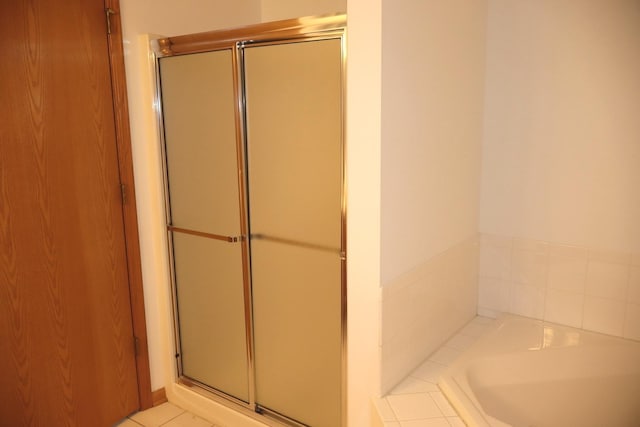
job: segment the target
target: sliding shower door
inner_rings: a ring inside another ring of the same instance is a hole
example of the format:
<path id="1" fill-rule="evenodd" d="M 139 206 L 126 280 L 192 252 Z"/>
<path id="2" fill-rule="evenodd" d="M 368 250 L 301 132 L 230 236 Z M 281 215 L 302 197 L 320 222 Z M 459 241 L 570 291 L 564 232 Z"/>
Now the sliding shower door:
<path id="1" fill-rule="evenodd" d="M 285 415 L 309 426 L 332 427 L 341 425 L 342 386 L 341 373 L 342 247 L 342 60 L 340 39 L 331 39 L 249 47 L 244 48 L 244 77 L 245 81 L 251 270 L 253 297 L 256 402 L 259 408 Z"/>
<path id="2" fill-rule="evenodd" d="M 160 85 L 162 94 L 168 207 L 168 227 L 172 250 L 177 324 L 179 370 L 182 377 L 245 402 L 249 402 L 249 392 L 245 298 L 244 292 L 241 205 L 239 186 L 238 150 L 236 140 L 233 52 L 228 50 L 161 58 L 159 62 Z"/>
<path id="3" fill-rule="evenodd" d="M 343 75 L 344 17 L 336 16 L 262 24 L 258 26 L 158 40 L 158 71 L 164 134 L 167 222 L 172 270 L 178 382 L 202 394 L 255 417 L 257 412 L 267 425 L 334 427 L 345 426 L 345 288 L 346 267 L 344 218 Z"/>

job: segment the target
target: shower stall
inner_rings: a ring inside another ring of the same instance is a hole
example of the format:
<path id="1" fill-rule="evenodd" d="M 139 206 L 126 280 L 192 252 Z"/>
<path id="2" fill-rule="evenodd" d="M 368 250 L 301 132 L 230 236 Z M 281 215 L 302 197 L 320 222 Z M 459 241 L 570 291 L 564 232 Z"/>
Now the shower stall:
<path id="1" fill-rule="evenodd" d="M 293 20 L 238 29 L 169 38 L 158 41 L 157 69 L 164 151 L 166 213 L 173 283 L 176 366 L 179 382 L 203 394 L 271 422 L 293 425 L 344 426 L 344 368 L 345 270 L 346 262 L 343 117 L 344 16 L 334 16 L 303 21 Z"/>

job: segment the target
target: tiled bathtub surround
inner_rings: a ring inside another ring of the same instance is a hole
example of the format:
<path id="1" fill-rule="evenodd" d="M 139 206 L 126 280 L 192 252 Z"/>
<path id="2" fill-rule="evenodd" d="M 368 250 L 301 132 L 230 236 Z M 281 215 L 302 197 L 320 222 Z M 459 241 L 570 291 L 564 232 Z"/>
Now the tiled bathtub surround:
<path id="1" fill-rule="evenodd" d="M 451 364 L 491 327 L 493 320 L 477 316 L 467 324 L 411 373 L 386 396 L 380 399 L 376 403 L 380 417 L 385 427 L 463 427 L 466 426 L 441 392 L 437 384 L 441 375 L 446 369 Z"/>
<path id="2" fill-rule="evenodd" d="M 603 333 L 640 340 L 640 254 L 608 252 L 597 248 L 578 247 L 533 240 L 480 234 L 478 313 L 491 316 L 501 312 L 506 312 Z"/>
<path id="3" fill-rule="evenodd" d="M 432 258 L 384 287 L 382 292 L 381 369 L 381 389 L 383 395 L 388 392 L 457 331 L 476 315 L 477 307 L 477 280 L 478 250 L 477 237 L 473 236 L 465 241 L 454 246 Z"/>

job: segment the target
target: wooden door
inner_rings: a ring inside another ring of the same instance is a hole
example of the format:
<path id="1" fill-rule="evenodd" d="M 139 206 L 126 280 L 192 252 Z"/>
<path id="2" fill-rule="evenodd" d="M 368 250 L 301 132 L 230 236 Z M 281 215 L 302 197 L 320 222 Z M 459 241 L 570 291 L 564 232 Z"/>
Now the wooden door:
<path id="1" fill-rule="evenodd" d="M 0 6 L 0 242 L 0 426 L 108 426 L 139 408 L 139 404 L 119 169 L 104 0 L 2 0 Z"/>

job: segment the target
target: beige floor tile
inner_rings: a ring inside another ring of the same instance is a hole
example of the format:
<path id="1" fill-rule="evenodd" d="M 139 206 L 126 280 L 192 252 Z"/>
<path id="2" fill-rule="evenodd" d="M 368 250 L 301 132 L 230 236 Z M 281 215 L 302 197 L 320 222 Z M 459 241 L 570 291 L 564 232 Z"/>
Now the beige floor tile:
<path id="1" fill-rule="evenodd" d="M 139 424 L 130 419 L 126 419 L 122 421 L 113 425 L 113 427 L 141 427 L 141 424 Z"/>
<path id="2" fill-rule="evenodd" d="M 145 427 L 158 427 L 175 418 L 185 412 L 184 410 L 170 403 L 165 403 L 156 407 L 134 414 L 129 418 Z"/>
<path id="3" fill-rule="evenodd" d="M 163 427 L 212 427 L 213 424 L 188 412 L 185 412 L 162 426 Z"/>

